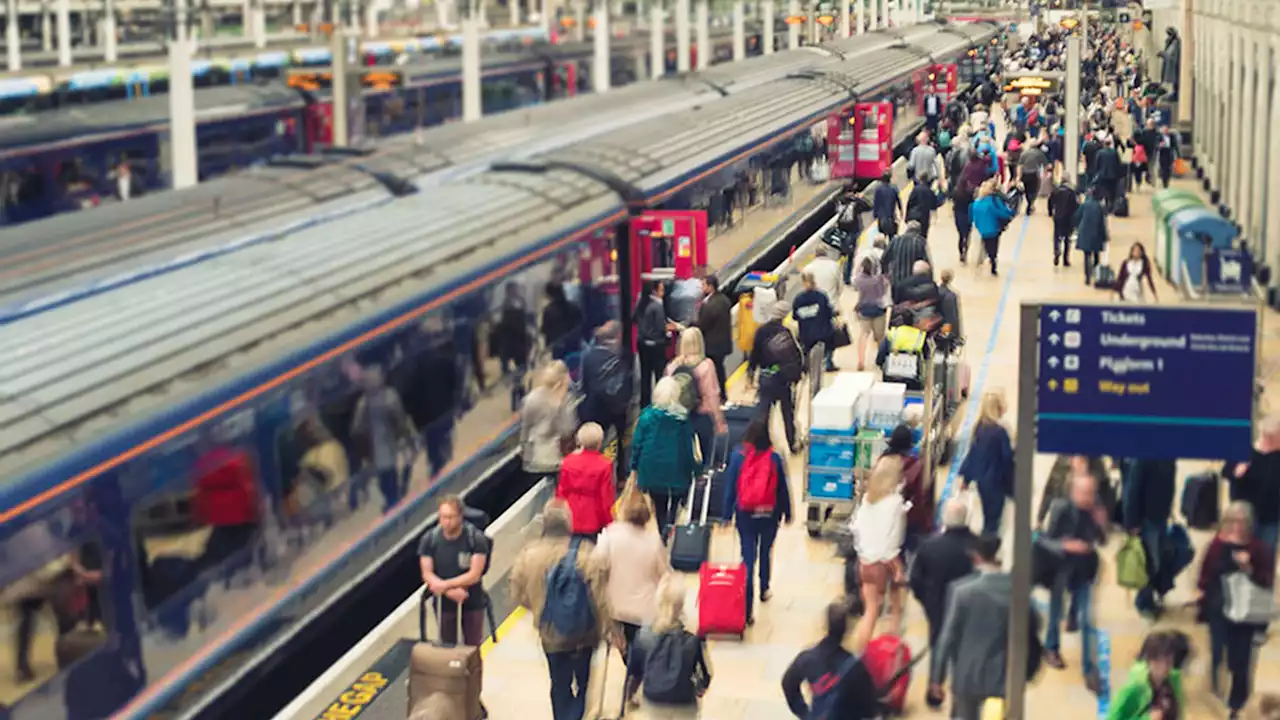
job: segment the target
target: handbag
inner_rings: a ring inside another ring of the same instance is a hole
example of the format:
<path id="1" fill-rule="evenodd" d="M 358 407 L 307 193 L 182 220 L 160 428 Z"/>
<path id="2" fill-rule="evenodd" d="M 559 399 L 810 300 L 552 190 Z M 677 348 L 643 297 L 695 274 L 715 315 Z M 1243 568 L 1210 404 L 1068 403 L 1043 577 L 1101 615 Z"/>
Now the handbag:
<path id="1" fill-rule="evenodd" d="M 1223 591 L 1223 614 L 1231 623 L 1253 625 L 1267 625 L 1277 616 L 1274 592 L 1270 589 L 1259 586 L 1244 572 L 1233 572 L 1222 577 Z"/>
<path id="2" fill-rule="evenodd" d="M 832 347 L 835 349 L 846 347 L 851 344 L 851 338 L 848 328 L 844 325 L 838 325 L 834 327 L 832 338 Z"/>

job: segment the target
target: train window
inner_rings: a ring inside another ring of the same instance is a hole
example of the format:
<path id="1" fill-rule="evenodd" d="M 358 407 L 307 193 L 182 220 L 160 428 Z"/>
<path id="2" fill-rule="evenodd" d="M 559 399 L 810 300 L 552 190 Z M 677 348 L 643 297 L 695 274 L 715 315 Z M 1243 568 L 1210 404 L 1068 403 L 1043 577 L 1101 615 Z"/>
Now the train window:
<path id="1" fill-rule="evenodd" d="M 15 654 L 13 672 L 0 674 L 0 706 L 9 706 L 59 672 L 105 644 L 107 639 L 107 618 L 103 611 L 104 568 L 102 546 L 94 534 L 86 504 L 79 502 L 50 516 L 36 520 L 0 542 L 0 571 L 4 576 L 0 602 L 10 610 L 13 621 Z"/>

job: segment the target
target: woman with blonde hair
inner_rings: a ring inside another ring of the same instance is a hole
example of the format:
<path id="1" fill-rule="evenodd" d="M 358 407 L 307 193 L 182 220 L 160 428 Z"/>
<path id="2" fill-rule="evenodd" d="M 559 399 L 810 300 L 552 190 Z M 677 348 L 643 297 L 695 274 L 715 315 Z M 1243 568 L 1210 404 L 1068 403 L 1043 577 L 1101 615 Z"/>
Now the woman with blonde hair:
<path id="1" fill-rule="evenodd" d="M 623 494 L 616 519 L 601 532 L 594 552 L 609 570 L 607 592 L 614 620 L 619 626 L 626 646 L 622 649 L 624 664 L 640 628 L 652 624 L 656 617 L 660 585 L 670 572 L 668 554 L 660 536 L 650 525 L 653 514 L 649 498 L 642 493 L 633 491 Z"/>
<path id="2" fill-rule="evenodd" d="M 574 433 L 577 423 L 576 404 L 569 393 L 570 376 L 566 364 L 557 359 L 538 371 L 532 391 L 525 397 L 521 412 L 521 451 L 522 467 L 527 474 L 540 477 L 558 474 L 563 460 L 563 441 Z"/>
<path id="3" fill-rule="evenodd" d="M 641 412 L 634 429 L 631 450 L 631 470 L 635 475 L 637 488 L 646 493 L 653 502 L 659 531 L 665 541 L 676 520 L 680 504 L 688 492 L 696 471 L 693 449 L 693 433 L 687 410 L 680 402 L 680 388 L 675 378 L 663 377 L 653 389 L 652 404 Z"/>
<path id="4" fill-rule="evenodd" d="M 983 534 L 999 534 L 1006 498 L 1012 498 L 1014 489 L 1013 447 L 1009 433 L 1002 423 L 1006 405 L 1003 395 L 997 392 L 986 392 L 982 398 L 979 418 L 974 428 L 968 453 L 959 471 L 964 478 L 962 489 L 967 491 L 971 484 L 976 483 L 984 520 Z"/>
<path id="5" fill-rule="evenodd" d="M 665 376 L 674 378 L 680 386 L 681 403 L 689 412 L 689 420 L 700 445 L 703 463 L 711 462 L 710 455 L 715 435 L 727 434 L 727 427 L 721 407 L 719 384 L 714 362 L 706 356 L 704 338 L 700 328 L 692 327 L 684 330 L 680 336 L 677 355 L 666 365 Z"/>
<path id="6" fill-rule="evenodd" d="M 643 684 L 645 700 L 649 706 L 646 717 L 676 719 L 698 718 L 699 701 L 709 687 L 711 674 L 704 641 L 685 629 L 683 614 L 686 591 L 682 577 L 670 573 L 659 585 L 656 615 L 652 625 L 639 633 L 628 654 L 626 696 L 632 697 L 636 689 Z M 661 660 L 664 672 L 649 675 L 649 659 Z M 679 658 L 679 667 L 687 671 L 680 675 L 666 671 L 673 658 Z"/>
<path id="7" fill-rule="evenodd" d="M 883 455 L 877 461 L 867 481 L 865 491 L 851 522 L 860 566 L 861 589 L 865 610 L 855 632 L 856 647 L 864 647 L 873 637 L 883 598 L 887 595 L 892 632 L 900 632 L 903 614 L 901 587 L 905 580 L 901 553 L 905 537 L 907 508 L 900 489 L 903 479 L 903 460 L 898 455 Z"/>

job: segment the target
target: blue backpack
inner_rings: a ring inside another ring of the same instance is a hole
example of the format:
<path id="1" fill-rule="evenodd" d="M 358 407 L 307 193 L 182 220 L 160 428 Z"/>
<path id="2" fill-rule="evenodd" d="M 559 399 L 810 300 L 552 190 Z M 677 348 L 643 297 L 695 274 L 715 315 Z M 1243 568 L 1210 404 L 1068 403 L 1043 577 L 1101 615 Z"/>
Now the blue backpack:
<path id="1" fill-rule="evenodd" d="M 812 702 L 808 718 L 812 720 L 835 720 L 841 716 L 844 709 L 841 692 L 846 679 L 859 662 L 858 656 L 852 655 L 842 663 L 836 673 L 824 673 L 817 683 L 811 685 L 812 697 Z"/>
<path id="2" fill-rule="evenodd" d="M 566 638 L 576 638 L 589 634 L 596 625 L 595 612 L 587 582 L 576 565 L 580 538 L 572 538 L 568 551 L 560 562 L 551 567 L 546 576 L 546 595 L 540 623 Z"/>

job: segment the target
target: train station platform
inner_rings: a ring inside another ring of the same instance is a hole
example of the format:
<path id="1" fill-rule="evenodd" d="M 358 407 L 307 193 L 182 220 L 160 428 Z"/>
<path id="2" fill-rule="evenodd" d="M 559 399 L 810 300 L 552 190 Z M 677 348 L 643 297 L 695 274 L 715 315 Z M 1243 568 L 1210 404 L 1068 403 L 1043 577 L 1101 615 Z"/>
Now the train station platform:
<path id="1" fill-rule="evenodd" d="M 971 393 L 954 426 L 961 448 L 966 446 L 983 392 L 1003 391 L 1011 410 L 1006 419 L 1011 429 L 1016 423 L 1017 309 L 1022 301 L 1106 301 L 1106 292 L 1085 286 L 1079 254 L 1070 268 L 1053 267 L 1052 225 L 1041 200 L 1036 215 L 1018 217 L 1006 232 L 1000 253 L 1001 275 L 960 265 L 950 209 L 941 210 L 932 225 L 930 248 L 936 271 L 954 268 L 966 331 L 967 358 L 974 373 Z M 756 607 L 756 622 L 743 641 L 709 641 L 714 678 L 699 715 L 710 720 L 765 720 L 790 716 L 778 683 L 785 668 L 797 653 L 821 638 L 824 605 L 842 594 L 842 563 L 827 540 L 811 539 L 800 521 L 781 529 L 774 551 L 773 599 Z M 1104 567 L 1094 601 L 1095 620 L 1101 633 L 1102 667 L 1114 689 L 1122 684 L 1145 636 L 1155 628 L 1177 628 L 1190 634 L 1197 649 L 1187 676 L 1188 720 L 1226 717 L 1225 705 L 1209 692 L 1207 632 L 1194 622 L 1195 572 L 1198 562 L 1184 573 L 1167 601 L 1170 611 L 1154 624 L 1134 610 L 1132 594 L 1116 586 L 1111 563 L 1122 538 L 1115 533 L 1103 553 Z M 493 718 L 550 719 L 548 678 L 535 627 L 527 617 L 520 613 L 504 623 L 498 644 L 488 647 L 485 660 L 485 700 Z M 1095 697 L 1086 689 L 1079 672 L 1079 634 L 1064 634 L 1063 654 L 1069 668 L 1060 672 L 1046 668 L 1028 690 L 1028 708 L 1053 708 L 1045 717 L 1080 719 L 1105 716 L 1107 697 Z M 1111 219 L 1113 265 L 1137 241 L 1152 246 L 1151 188 L 1131 193 L 1132 217 Z M 1258 654 L 1254 695 L 1280 692 L 1280 641 L 1271 641 Z M 621 702 L 622 665 L 618 653 L 610 653 L 605 687 L 593 687 L 589 708 L 599 708 L 599 692 L 605 692 L 603 718 L 617 717 Z M 914 672 L 907 717 L 942 718 L 947 714 L 929 710 L 922 699 L 928 682 L 925 664 Z M 905 637 L 916 652 L 927 648 L 927 624 L 918 603 L 909 599 Z M 958 492 L 959 459 L 937 471 L 935 489 L 941 499 Z M 730 528 L 716 530 L 713 558 L 732 557 L 738 540 Z M 1037 454 L 1035 467 L 1037 505 L 1054 457 Z M 802 497 L 803 459 L 790 458 L 792 498 Z M 696 616 L 696 577 L 689 575 L 686 609 L 691 624 Z M 1158 280 L 1159 305 L 1181 302 L 1174 288 Z M 1280 376 L 1271 364 L 1264 364 L 1267 395 L 1280 388 Z M 836 364 L 847 369 L 857 365 L 852 347 L 836 351 Z M 1273 331 L 1263 339 L 1264 358 L 1280 350 L 1280 334 Z M 1207 466 L 1199 462 L 1179 462 L 1179 480 Z M 1210 533 L 1191 531 L 1198 552 L 1209 542 Z M 853 315 L 853 296 L 848 290 L 842 299 L 846 316 Z M 601 657 L 598 652 L 592 685 L 599 685 Z M 1048 597 L 1039 590 L 1036 597 L 1043 616 Z M 1174 180 L 1177 185 L 1194 191 L 1193 181 Z M 649 718 L 643 707 L 626 716 Z M 1004 527 L 1009 531 L 1013 508 L 1008 507 Z"/>

